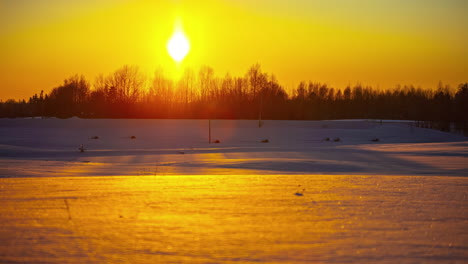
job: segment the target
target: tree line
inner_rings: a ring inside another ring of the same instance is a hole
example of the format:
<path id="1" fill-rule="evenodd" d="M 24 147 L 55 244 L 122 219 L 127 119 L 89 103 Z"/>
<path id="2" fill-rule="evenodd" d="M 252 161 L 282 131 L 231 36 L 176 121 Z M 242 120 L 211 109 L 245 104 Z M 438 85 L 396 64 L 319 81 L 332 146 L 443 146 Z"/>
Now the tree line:
<path id="1" fill-rule="evenodd" d="M 263 72 L 259 64 L 255 64 L 248 69 L 244 76 L 233 77 L 228 74 L 222 78 L 215 76 L 213 68 L 202 66 L 198 71 L 186 70 L 178 80 L 173 80 L 165 76 L 162 70 L 158 70 L 151 79 L 146 78 L 136 66 L 123 66 L 111 74 L 98 76 L 92 84 L 83 75 L 76 75 L 64 80 L 63 84 L 54 88 L 47 94 L 42 91 L 26 100 L 14 100 L 0 101 L 0 117 L 22 117 L 37 116 L 66 118 L 74 116 L 85 118 L 138 118 L 239 119 L 271 119 L 306 120 L 368 118 L 375 119 L 396 119 L 447 122 L 468 122 L 468 83 L 460 84 L 456 90 L 440 84 L 437 89 L 424 89 L 411 86 L 401 86 L 386 90 L 376 89 L 358 84 L 339 89 L 317 82 L 302 82 L 294 89 L 287 91 L 278 81 L 274 75 Z"/>

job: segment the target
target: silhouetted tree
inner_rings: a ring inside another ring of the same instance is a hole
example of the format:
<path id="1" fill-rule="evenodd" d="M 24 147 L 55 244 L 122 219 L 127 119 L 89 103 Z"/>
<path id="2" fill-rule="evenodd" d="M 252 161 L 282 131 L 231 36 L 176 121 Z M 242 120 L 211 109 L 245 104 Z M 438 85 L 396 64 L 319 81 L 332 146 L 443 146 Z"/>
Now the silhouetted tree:
<path id="1" fill-rule="evenodd" d="M 371 87 L 358 84 L 353 86 L 349 85 L 343 89 L 337 89 L 326 84 L 314 82 L 302 82 L 288 94 L 273 75 L 262 72 L 260 64 L 255 64 L 249 68 L 243 76 L 235 77 L 227 74 L 222 78 L 215 76 L 213 69 L 207 66 L 201 67 L 196 75 L 191 69 L 185 71 L 180 79 L 175 81 L 165 77 L 162 69 L 156 71 L 146 88 L 146 77 L 134 66 L 124 66 L 109 75 L 100 75 L 95 79 L 92 91 L 88 81 L 82 76 L 76 75 L 64 80 L 63 84 L 53 89 L 47 94 L 42 91 L 30 97 L 28 101 L 20 100 L 0 101 L 0 117 L 47 116 L 65 117 L 76 116 L 94 118 L 228 118 L 255 119 L 260 118 L 265 119 L 299 119 L 303 120 L 361 118 L 392 119 L 405 119 L 423 121 L 424 126 L 435 127 L 446 130 L 450 129 L 450 122 L 457 122 L 457 126 L 466 130 L 468 119 L 468 83 L 461 84 L 456 92 L 441 83 L 436 91 L 432 90 L 399 85 L 392 89 L 384 90 L 376 90 Z"/>
<path id="2" fill-rule="evenodd" d="M 468 122 L 468 83 L 465 83 L 460 85 L 455 95 L 454 102 L 455 100 L 454 106 L 455 112 L 454 119 L 459 122 L 464 122 L 464 123 Z"/>
<path id="3" fill-rule="evenodd" d="M 62 85 L 52 90 L 48 97 L 49 108 L 48 109 L 48 115 L 51 115 L 60 117 L 81 116 L 85 116 L 84 110 L 85 112 L 84 106 L 87 101 L 90 86 L 88 81 L 82 76 L 75 75 L 65 80 Z"/>

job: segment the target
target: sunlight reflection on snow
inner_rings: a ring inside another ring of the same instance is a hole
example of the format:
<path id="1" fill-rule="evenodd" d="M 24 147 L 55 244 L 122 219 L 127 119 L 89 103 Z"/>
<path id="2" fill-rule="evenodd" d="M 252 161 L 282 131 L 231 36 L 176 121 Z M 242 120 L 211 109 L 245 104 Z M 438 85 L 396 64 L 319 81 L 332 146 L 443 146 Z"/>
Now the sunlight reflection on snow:
<path id="1" fill-rule="evenodd" d="M 174 175 L 167 176 L 77 177 L 0 179 L 2 206 L 0 210 L 0 252 L 6 253 L 0 259 L 7 262 L 113 262 L 123 261 L 142 262 L 260 262 L 274 262 L 280 259 L 286 263 L 317 261 L 338 262 L 371 262 L 377 259 L 383 260 L 390 256 L 391 262 L 425 262 L 427 256 L 436 256 L 440 260 L 462 260 L 468 251 L 465 246 L 467 213 L 466 178 L 452 177 L 291 175 Z M 303 190 L 304 196 L 298 197 L 293 193 Z"/>

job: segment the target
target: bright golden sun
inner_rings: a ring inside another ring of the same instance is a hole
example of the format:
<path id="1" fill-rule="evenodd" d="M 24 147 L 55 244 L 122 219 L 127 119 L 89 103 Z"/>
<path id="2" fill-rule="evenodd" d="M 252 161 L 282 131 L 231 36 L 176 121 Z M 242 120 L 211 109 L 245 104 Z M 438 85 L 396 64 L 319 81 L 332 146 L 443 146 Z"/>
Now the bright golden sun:
<path id="1" fill-rule="evenodd" d="M 169 54 L 176 62 L 180 62 L 185 58 L 188 53 L 190 49 L 190 45 L 188 40 L 182 31 L 176 31 L 172 36 L 169 41 L 167 45 L 167 49 Z"/>

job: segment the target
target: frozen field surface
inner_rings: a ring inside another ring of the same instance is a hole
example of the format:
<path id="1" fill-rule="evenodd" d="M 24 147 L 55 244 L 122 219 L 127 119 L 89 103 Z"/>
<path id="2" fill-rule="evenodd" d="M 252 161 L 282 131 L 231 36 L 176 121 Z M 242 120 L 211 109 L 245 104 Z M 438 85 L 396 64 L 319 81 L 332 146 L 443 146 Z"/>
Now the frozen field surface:
<path id="1" fill-rule="evenodd" d="M 206 174 L 347 174 L 468 176 L 468 142 L 466 137 L 434 130 L 413 127 L 406 123 L 381 123 L 361 121 L 265 121 L 262 128 L 258 128 L 258 121 L 240 121 L 218 120 L 211 121 L 212 141 L 219 140 L 219 144 L 208 144 L 208 120 L 123 120 L 47 119 L 43 120 L 19 119 L 0 119 L 0 177 L 100 176 L 133 175 Z M 81 153 L 78 149 L 82 143 L 86 151 Z M 260 143 L 267 138 L 270 143 Z M 370 141 L 377 138 L 378 142 Z"/>
<path id="2" fill-rule="evenodd" d="M 219 140 L 220 144 L 208 144 L 208 120 L 85 120 L 79 119 L 57 120 L 0 119 L 0 263 L 466 263 L 468 258 L 468 143 L 466 137 L 412 126 L 408 123 L 379 123 L 363 121 L 266 121 L 261 129 L 257 121 L 211 121 L 212 140 Z M 82 143 L 85 148 L 83 153 L 77 149 Z"/>

